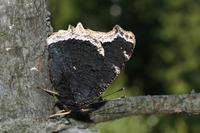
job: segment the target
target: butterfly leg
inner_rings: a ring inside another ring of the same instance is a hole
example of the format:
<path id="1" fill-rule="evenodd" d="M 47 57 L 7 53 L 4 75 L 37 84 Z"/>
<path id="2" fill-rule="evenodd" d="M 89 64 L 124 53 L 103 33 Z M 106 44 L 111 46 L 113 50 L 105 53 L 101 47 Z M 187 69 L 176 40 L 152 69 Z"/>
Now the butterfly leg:
<path id="1" fill-rule="evenodd" d="M 41 89 L 51 95 L 59 96 L 59 93 L 54 91 L 49 90 L 47 89 L 41 88 Z"/>
<path id="2" fill-rule="evenodd" d="M 71 113 L 71 110 L 67 111 L 63 110 L 61 110 L 59 111 L 54 114 L 49 116 L 49 118 L 51 118 L 58 117 L 58 116 L 62 117 Z"/>

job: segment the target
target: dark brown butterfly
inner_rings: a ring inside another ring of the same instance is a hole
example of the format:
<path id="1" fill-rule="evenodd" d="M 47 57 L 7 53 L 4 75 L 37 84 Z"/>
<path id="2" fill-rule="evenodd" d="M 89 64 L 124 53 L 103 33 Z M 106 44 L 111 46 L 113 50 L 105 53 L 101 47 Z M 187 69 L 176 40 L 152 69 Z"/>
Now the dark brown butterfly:
<path id="1" fill-rule="evenodd" d="M 73 26 L 69 26 L 68 30 L 61 30 L 53 34 L 47 39 L 49 56 L 49 66 L 50 78 L 54 88 L 57 94 L 60 104 L 64 110 L 69 111 L 80 111 L 88 108 L 91 104 L 98 103 L 101 94 L 116 77 L 120 72 L 126 63 L 130 58 L 133 52 L 135 45 L 135 35 L 131 32 L 125 31 L 119 26 L 115 26 L 112 31 L 108 32 L 98 32 L 88 29 L 84 29 L 81 23 L 78 23 L 75 29 Z"/>

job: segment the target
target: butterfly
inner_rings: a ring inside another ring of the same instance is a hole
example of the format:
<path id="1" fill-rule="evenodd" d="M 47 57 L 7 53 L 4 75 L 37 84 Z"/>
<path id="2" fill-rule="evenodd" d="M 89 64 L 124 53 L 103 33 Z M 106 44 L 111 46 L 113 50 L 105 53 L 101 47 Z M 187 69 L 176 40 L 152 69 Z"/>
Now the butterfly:
<path id="1" fill-rule="evenodd" d="M 81 23 L 78 23 L 76 27 L 69 25 L 68 30 L 60 30 L 54 33 L 47 38 L 48 49 L 49 55 L 48 59 L 50 79 L 53 86 L 55 90 L 56 97 L 58 98 L 60 108 L 64 110 L 52 116 L 56 116 L 60 114 L 78 114 L 76 113 L 83 114 L 89 108 L 97 103 L 103 103 L 100 96 L 105 90 L 112 82 L 117 76 L 124 67 L 126 62 L 130 59 L 134 49 L 136 43 L 134 34 L 132 32 L 123 30 L 120 26 L 116 25 L 110 32 L 99 32 L 84 28 Z"/>

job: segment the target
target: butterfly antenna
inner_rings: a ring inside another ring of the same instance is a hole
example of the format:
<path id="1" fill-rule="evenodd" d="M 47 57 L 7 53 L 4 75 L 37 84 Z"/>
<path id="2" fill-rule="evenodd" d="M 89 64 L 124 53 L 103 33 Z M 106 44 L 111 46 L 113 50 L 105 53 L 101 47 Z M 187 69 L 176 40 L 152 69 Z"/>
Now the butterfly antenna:
<path id="1" fill-rule="evenodd" d="M 106 97 L 114 94 L 122 91 L 126 89 L 123 87 L 124 88 L 120 88 L 120 89 L 113 92 L 104 96 L 101 97 L 104 98 Z"/>
<path id="2" fill-rule="evenodd" d="M 93 100 L 98 100 L 98 101 L 94 103 L 97 103 L 105 101 L 103 99 L 108 96 L 112 95 L 121 91 L 125 90 L 124 86 L 123 88 L 120 88 L 120 89 L 113 92 L 104 96 L 100 97 L 93 98 L 95 99 Z M 123 97 L 119 97 L 121 98 L 125 97 L 124 95 Z M 85 104 L 82 105 L 82 106 L 83 107 Z"/>

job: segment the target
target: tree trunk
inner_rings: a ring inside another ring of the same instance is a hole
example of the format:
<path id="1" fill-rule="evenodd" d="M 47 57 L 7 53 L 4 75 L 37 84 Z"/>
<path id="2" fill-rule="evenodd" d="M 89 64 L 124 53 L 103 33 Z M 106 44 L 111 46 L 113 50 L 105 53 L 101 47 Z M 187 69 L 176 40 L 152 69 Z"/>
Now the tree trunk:
<path id="1" fill-rule="evenodd" d="M 47 63 L 46 40 L 48 34 L 51 30 L 51 28 L 46 21 L 48 14 L 46 7 L 46 0 L 0 0 L 0 132 L 10 132 L 8 133 L 17 132 L 21 133 L 24 132 L 38 132 L 43 125 L 40 124 L 44 121 L 45 122 L 51 112 L 53 105 L 53 100 L 46 93 L 41 90 L 41 88 L 49 88 L 50 86 L 48 77 Z"/>

